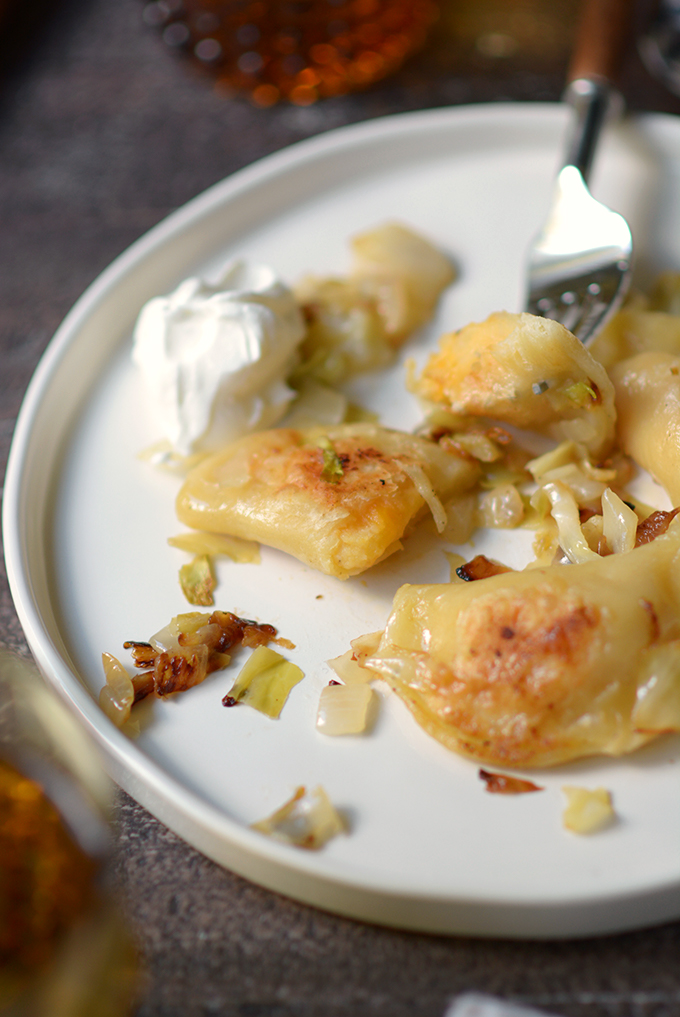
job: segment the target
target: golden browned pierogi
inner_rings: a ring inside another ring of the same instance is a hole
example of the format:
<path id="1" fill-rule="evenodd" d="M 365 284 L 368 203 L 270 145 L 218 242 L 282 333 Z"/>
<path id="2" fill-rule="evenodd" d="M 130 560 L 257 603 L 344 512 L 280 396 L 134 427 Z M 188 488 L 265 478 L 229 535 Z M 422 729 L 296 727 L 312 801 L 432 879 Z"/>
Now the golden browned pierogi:
<path id="1" fill-rule="evenodd" d="M 177 514 L 181 522 L 196 528 L 256 540 L 289 553 L 318 570 L 342 579 L 359 574 L 401 547 L 401 540 L 409 526 L 429 505 L 435 515 L 444 513 L 440 504 L 474 485 L 479 475 L 478 464 L 425 439 L 369 424 L 348 424 L 325 428 L 269 430 L 244 437 L 197 466 L 188 476 L 177 498 Z"/>
<path id="2" fill-rule="evenodd" d="M 616 755 L 633 750 L 661 732 L 680 728 L 680 519 L 651 544 L 579 565 L 560 565 L 500 575 L 465 584 L 403 586 L 397 593 L 391 615 L 377 651 L 364 664 L 388 681 L 425 729 L 447 747 L 480 760 L 503 766 L 544 766 L 595 753 Z"/>

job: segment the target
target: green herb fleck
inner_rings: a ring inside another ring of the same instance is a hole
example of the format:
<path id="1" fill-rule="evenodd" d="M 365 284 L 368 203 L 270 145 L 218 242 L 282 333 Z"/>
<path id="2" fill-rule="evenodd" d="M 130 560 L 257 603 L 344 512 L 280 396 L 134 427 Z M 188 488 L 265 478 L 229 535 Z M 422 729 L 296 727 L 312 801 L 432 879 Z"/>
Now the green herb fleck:
<path id="1" fill-rule="evenodd" d="M 585 407 L 591 402 L 597 402 L 597 394 L 592 387 L 582 380 L 571 385 L 563 391 L 566 396 L 580 407 Z"/>
<path id="2" fill-rule="evenodd" d="M 321 478 L 330 483 L 338 483 L 344 472 L 342 464 L 330 440 L 326 437 L 321 437 L 316 444 L 322 449 L 323 457 L 323 468 L 321 474 Z"/>

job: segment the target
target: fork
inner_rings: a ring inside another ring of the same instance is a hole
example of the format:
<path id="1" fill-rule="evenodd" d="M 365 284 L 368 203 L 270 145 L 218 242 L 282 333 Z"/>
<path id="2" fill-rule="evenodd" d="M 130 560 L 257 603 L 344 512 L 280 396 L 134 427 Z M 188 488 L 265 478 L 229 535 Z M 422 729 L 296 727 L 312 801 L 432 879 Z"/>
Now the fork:
<path id="1" fill-rule="evenodd" d="M 632 0 L 584 0 L 564 98 L 572 108 L 574 116 L 564 164 L 558 175 L 548 219 L 529 250 L 527 311 L 560 321 L 587 346 L 622 303 L 629 286 L 632 272 L 632 235 L 625 218 L 592 198 L 587 182 L 601 128 L 622 100 L 611 84 L 617 71 L 627 38 Z"/>

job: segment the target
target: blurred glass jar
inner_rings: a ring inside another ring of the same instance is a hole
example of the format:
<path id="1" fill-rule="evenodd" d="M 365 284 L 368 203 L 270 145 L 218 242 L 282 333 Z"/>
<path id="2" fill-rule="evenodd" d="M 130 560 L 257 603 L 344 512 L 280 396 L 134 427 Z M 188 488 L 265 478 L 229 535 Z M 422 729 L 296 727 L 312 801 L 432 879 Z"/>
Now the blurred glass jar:
<path id="1" fill-rule="evenodd" d="M 298 105 L 362 89 L 397 70 L 408 56 L 424 44 L 428 30 L 439 14 L 437 0 L 154 0 L 144 6 L 144 21 L 161 29 L 163 40 L 170 46 L 184 51 L 213 75 L 220 87 L 247 94 L 257 106 L 267 107 L 284 98 Z"/>
<path id="2" fill-rule="evenodd" d="M 122 1017 L 130 1012 L 134 988 L 136 963 L 130 938 L 105 888 L 106 864 L 111 848 L 108 815 L 112 787 L 88 738 L 68 711 L 44 683 L 34 665 L 0 645 L 0 1016 L 5 1017 Z"/>

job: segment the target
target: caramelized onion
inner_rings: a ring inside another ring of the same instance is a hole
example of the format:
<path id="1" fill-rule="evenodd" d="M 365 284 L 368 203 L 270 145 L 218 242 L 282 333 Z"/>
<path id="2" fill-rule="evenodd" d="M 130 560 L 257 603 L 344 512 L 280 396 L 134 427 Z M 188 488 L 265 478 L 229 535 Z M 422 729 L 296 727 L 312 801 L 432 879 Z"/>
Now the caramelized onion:
<path id="1" fill-rule="evenodd" d="M 481 554 L 480 554 L 455 570 L 458 577 L 466 581 L 474 581 L 497 575 L 514 571 L 514 570 L 502 564 L 492 560 Z"/>
<path id="2" fill-rule="evenodd" d="M 109 653 L 102 653 L 102 661 L 106 678 L 106 685 L 100 690 L 99 705 L 109 719 L 118 727 L 122 727 L 129 718 L 131 709 L 135 699 L 135 691 L 132 680 L 124 667 L 118 659 Z"/>
<path id="3" fill-rule="evenodd" d="M 503 774 L 495 773 L 480 769 L 479 776 L 485 783 L 485 790 L 490 793 L 510 795 L 516 794 L 528 793 L 545 790 L 531 781 Z"/>
<path id="4" fill-rule="evenodd" d="M 658 536 L 666 532 L 672 520 L 680 510 L 680 506 L 668 512 L 660 510 L 654 511 L 645 519 L 639 522 L 637 527 L 635 545 L 636 547 L 652 541 Z"/>

